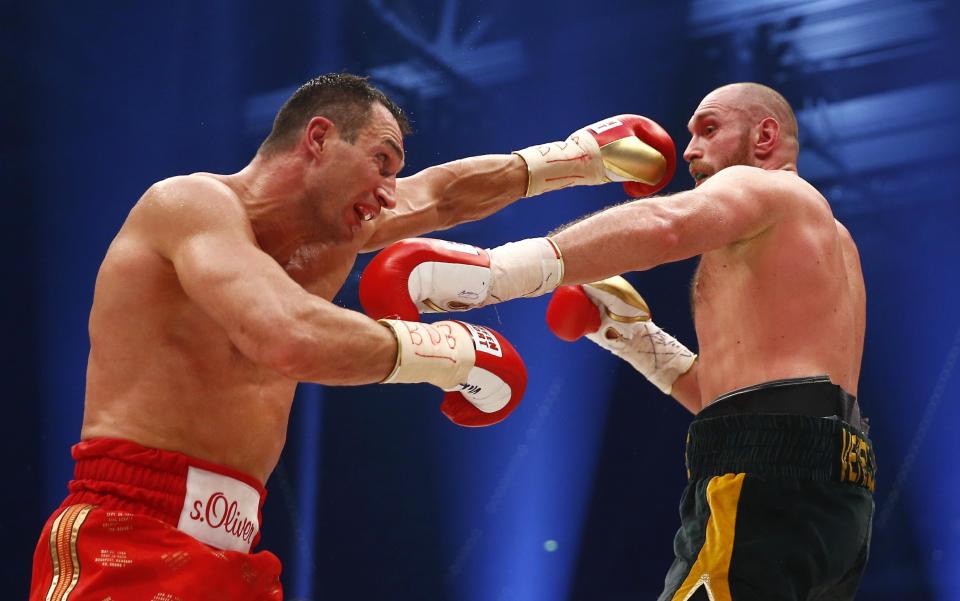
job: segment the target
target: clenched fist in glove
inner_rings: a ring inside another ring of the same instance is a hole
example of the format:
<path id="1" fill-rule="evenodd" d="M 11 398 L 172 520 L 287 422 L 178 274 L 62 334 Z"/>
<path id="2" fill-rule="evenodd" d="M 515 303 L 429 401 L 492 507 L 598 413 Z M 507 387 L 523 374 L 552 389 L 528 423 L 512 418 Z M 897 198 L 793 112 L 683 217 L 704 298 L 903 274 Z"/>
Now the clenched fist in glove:
<path id="1" fill-rule="evenodd" d="M 463 426 L 489 426 L 505 419 L 519 403 L 525 390 L 527 379 L 526 369 L 518 353 L 499 333 L 487 328 L 457 321 L 442 321 L 430 324 L 381 318 L 380 322 L 392 330 L 398 342 L 397 362 L 393 370 L 383 383 L 431 383 L 447 391 L 440 409 L 451 421 Z"/>
<path id="2" fill-rule="evenodd" d="M 538 145 L 514 152 L 524 159 L 528 167 L 528 185 L 525 197 L 576 185 L 595 185 L 610 182 L 624 182 L 624 188 L 629 196 L 638 197 L 654 194 L 672 180 L 676 165 L 676 153 L 673 141 L 665 130 L 651 119 L 637 115 L 626 114 L 608 118 L 575 131 L 564 141 Z"/>
<path id="3" fill-rule="evenodd" d="M 615 276 L 601 281 L 579 286 L 562 286 L 555 291 L 548 306 L 547 321 L 553 333 L 563 340 L 573 341 L 583 336 L 628 362 L 662 391 L 669 394 L 676 379 L 688 371 L 696 359 L 696 355 L 651 321 L 651 313 L 645 301 L 623 277 Z"/>
<path id="4" fill-rule="evenodd" d="M 411 238 L 389 245 L 373 259 L 362 274 L 359 289 L 361 303 L 366 313 L 375 318 L 392 316 L 407 320 L 417 320 L 420 313 L 462 311 L 519 297 L 531 297 L 548 293 L 558 286 L 563 277 L 563 265 L 558 248 L 549 238 L 534 238 L 506 244 L 490 250 L 464 244 L 428 238 Z"/>

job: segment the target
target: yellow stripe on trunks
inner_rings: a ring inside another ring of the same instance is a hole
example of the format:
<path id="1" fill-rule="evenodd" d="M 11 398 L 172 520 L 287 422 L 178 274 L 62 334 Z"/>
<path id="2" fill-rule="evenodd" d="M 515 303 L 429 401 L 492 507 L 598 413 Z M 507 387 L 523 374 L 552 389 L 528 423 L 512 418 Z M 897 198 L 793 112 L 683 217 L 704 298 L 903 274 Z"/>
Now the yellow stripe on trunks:
<path id="1" fill-rule="evenodd" d="M 69 596 L 77 585 L 80 575 L 80 568 L 77 544 L 80 529 L 89 513 L 95 507 L 91 505 L 72 505 L 63 511 L 56 519 L 51 528 L 50 537 L 50 547 L 53 570 L 53 578 L 46 597 L 46 601 L 67 601 Z"/>
<path id="2" fill-rule="evenodd" d="M 712 477 L 707 487 L 706 494 L 710 512 L 706 525 L 705 540 L 696 560 L 683 583 L 672 597 L 672 601 L 687 601 L 701 587 L 705 588 L 708 598 L 712 601 L 732 601 L 728 579 L 729 568 L 732 555 L 737 509 L 745 474 L 741 473 Z"/>

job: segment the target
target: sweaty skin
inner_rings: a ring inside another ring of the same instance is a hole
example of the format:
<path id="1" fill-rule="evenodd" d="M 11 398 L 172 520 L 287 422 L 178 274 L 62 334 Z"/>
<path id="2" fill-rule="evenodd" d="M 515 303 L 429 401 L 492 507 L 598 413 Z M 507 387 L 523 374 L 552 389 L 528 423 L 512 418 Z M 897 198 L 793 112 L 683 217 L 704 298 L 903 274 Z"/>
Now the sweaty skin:
<path id="1" fill-rule="evenodd" d="M 702 257 L 693 283 L 692 299 L 699 352 L 699 361 L 673 384 L 672 396 L 694 413 L 725 392 L 776 379 L 825 374 L 854 396 L 857 392 L 865 329 L 865 294 L 859 256 L 848 230 L 835 219 L 825 198 L 796 173 L 796 124 L 775 98 L 748 84 L 737 84 L 717 89 L 704 99 L 688 124 L 693 137 L 684 154 L 696 183 L 695 189 L 660 198 L 645 199 L 620 205 L 577 223 L 553 236 L 565 257 L 565 284 L 586 283 L 621 273 L 697 256 Z"/>
<path id="2" fill-rule="evenodd" d="M 294 149 L 272 156 L 259 155 L 239 173 L 228 175 L 201 173 L 171 178 L 153 185 L 135 205 L 107 252 L 98 275 L 89 323 L 90 345 L 82 438 L 118 437 L 156 448 L 178 451 L 232 468 L 265 482 L 280 457 L 297 381 L 339 385 L 381 382 L 393 368 L 397 350 L 391 331 L 363 315 L 331 304 L 360 252 L 378 249 L 396 240 L 483 217 L 522 197 L 527 182 L 526 166 L 517 155 L 492 155 L 459 160 L 397 180 L 403 162 L 402 137 L 397 121 L 382 105 L 374 104 L 372 117 L 353 144 L 343 141 L 332 121 L 314 116 Z"/>

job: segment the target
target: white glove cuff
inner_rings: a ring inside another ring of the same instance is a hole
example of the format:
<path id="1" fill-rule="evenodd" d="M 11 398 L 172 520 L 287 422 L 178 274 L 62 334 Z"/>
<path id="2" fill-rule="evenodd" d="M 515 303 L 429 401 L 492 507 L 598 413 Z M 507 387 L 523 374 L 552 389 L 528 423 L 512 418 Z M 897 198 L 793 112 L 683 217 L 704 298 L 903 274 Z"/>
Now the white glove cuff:
<path id="1" fill-rule="evenodd" d="M 520 297 L 535 297 L 551 292 L 561 283 L 563 276 L 563 260 L 559 248 L 550 238 L 533 238 L 503 245 L 489 250 L 491 276 L 489 296 L 494 302 L 500 302 Z"/>
<path id="2" fill-rule="evenodd" d="M 671 394 L 673 382 L 691 368 L 698 356 L 650 320 L 631 325 L 632 337 L 628 339 L 621 337 L 609 339 L 604 336 L 609 326 L 603 326 L 599 331 L 586 335 L 589 339 L 630 363 L 633 367 L 664 393 Z"/>
<path id="3" fill-rule="evenodd" d="M 430 324 L 387 319 L 382 319 L 378 322 L 392 330 L 398 342 L 397 360 L 393 370 L 381 383 L 410 383 L 427 382 L 446 390 L 450 390 L 467 381 L 467 375 L 475 365 L 476 355 L 472 336 L 460 323 L 453 321 L 441 321 Z"/>
<path id="4" fill-rule="evenodd" d="M 579 130 L 572 134 L 564 142 L 554 142 L 533 146 L 513 152 L 526 161 L 528 172 L 528 184 L 525 197 L 531 197 L 542 193 L 575 185 L 593 185 L 604 183 L 604 168 L 600 159 L 600 149 L 594 137 L 584 130 Z"/>

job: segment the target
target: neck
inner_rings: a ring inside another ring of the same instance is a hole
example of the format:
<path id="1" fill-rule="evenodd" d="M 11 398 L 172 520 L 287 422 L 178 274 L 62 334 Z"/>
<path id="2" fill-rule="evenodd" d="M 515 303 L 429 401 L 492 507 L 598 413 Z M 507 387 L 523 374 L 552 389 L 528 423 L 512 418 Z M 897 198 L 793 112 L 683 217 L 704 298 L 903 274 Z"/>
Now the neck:
<path id="1" fill-rule="evenodd" d="M 239 172 L 226 177 L 227 183 L 234 189 L 245 206 L 256 238 L 262 249 L 284 266 L 296 251 L 310 240 L 311 233 L 306 224 L 315 223 L 305 190 L 304 179 L 304 166 L 301 159 L 289 154 L 283 154 L 267 157 L 258 154 L 250 163 Z"/>
<path id="2" fill-rule="evenodd" d="M 777 166 L 770 168 L 776 170 L 781 170 L 790 171 L 796 174 L 799 173 L 795 162 L 779 162 Z"/>
<path id="3" fill-rule="evenodd" d="M 794 173 L 798 173 L 797 164 L 797 159 L 796 155 L 789 155 L 775 154 L 763 160 L 761 160 L 757 166 L 767 170 L 779 170 L 790 171 Z"/>

